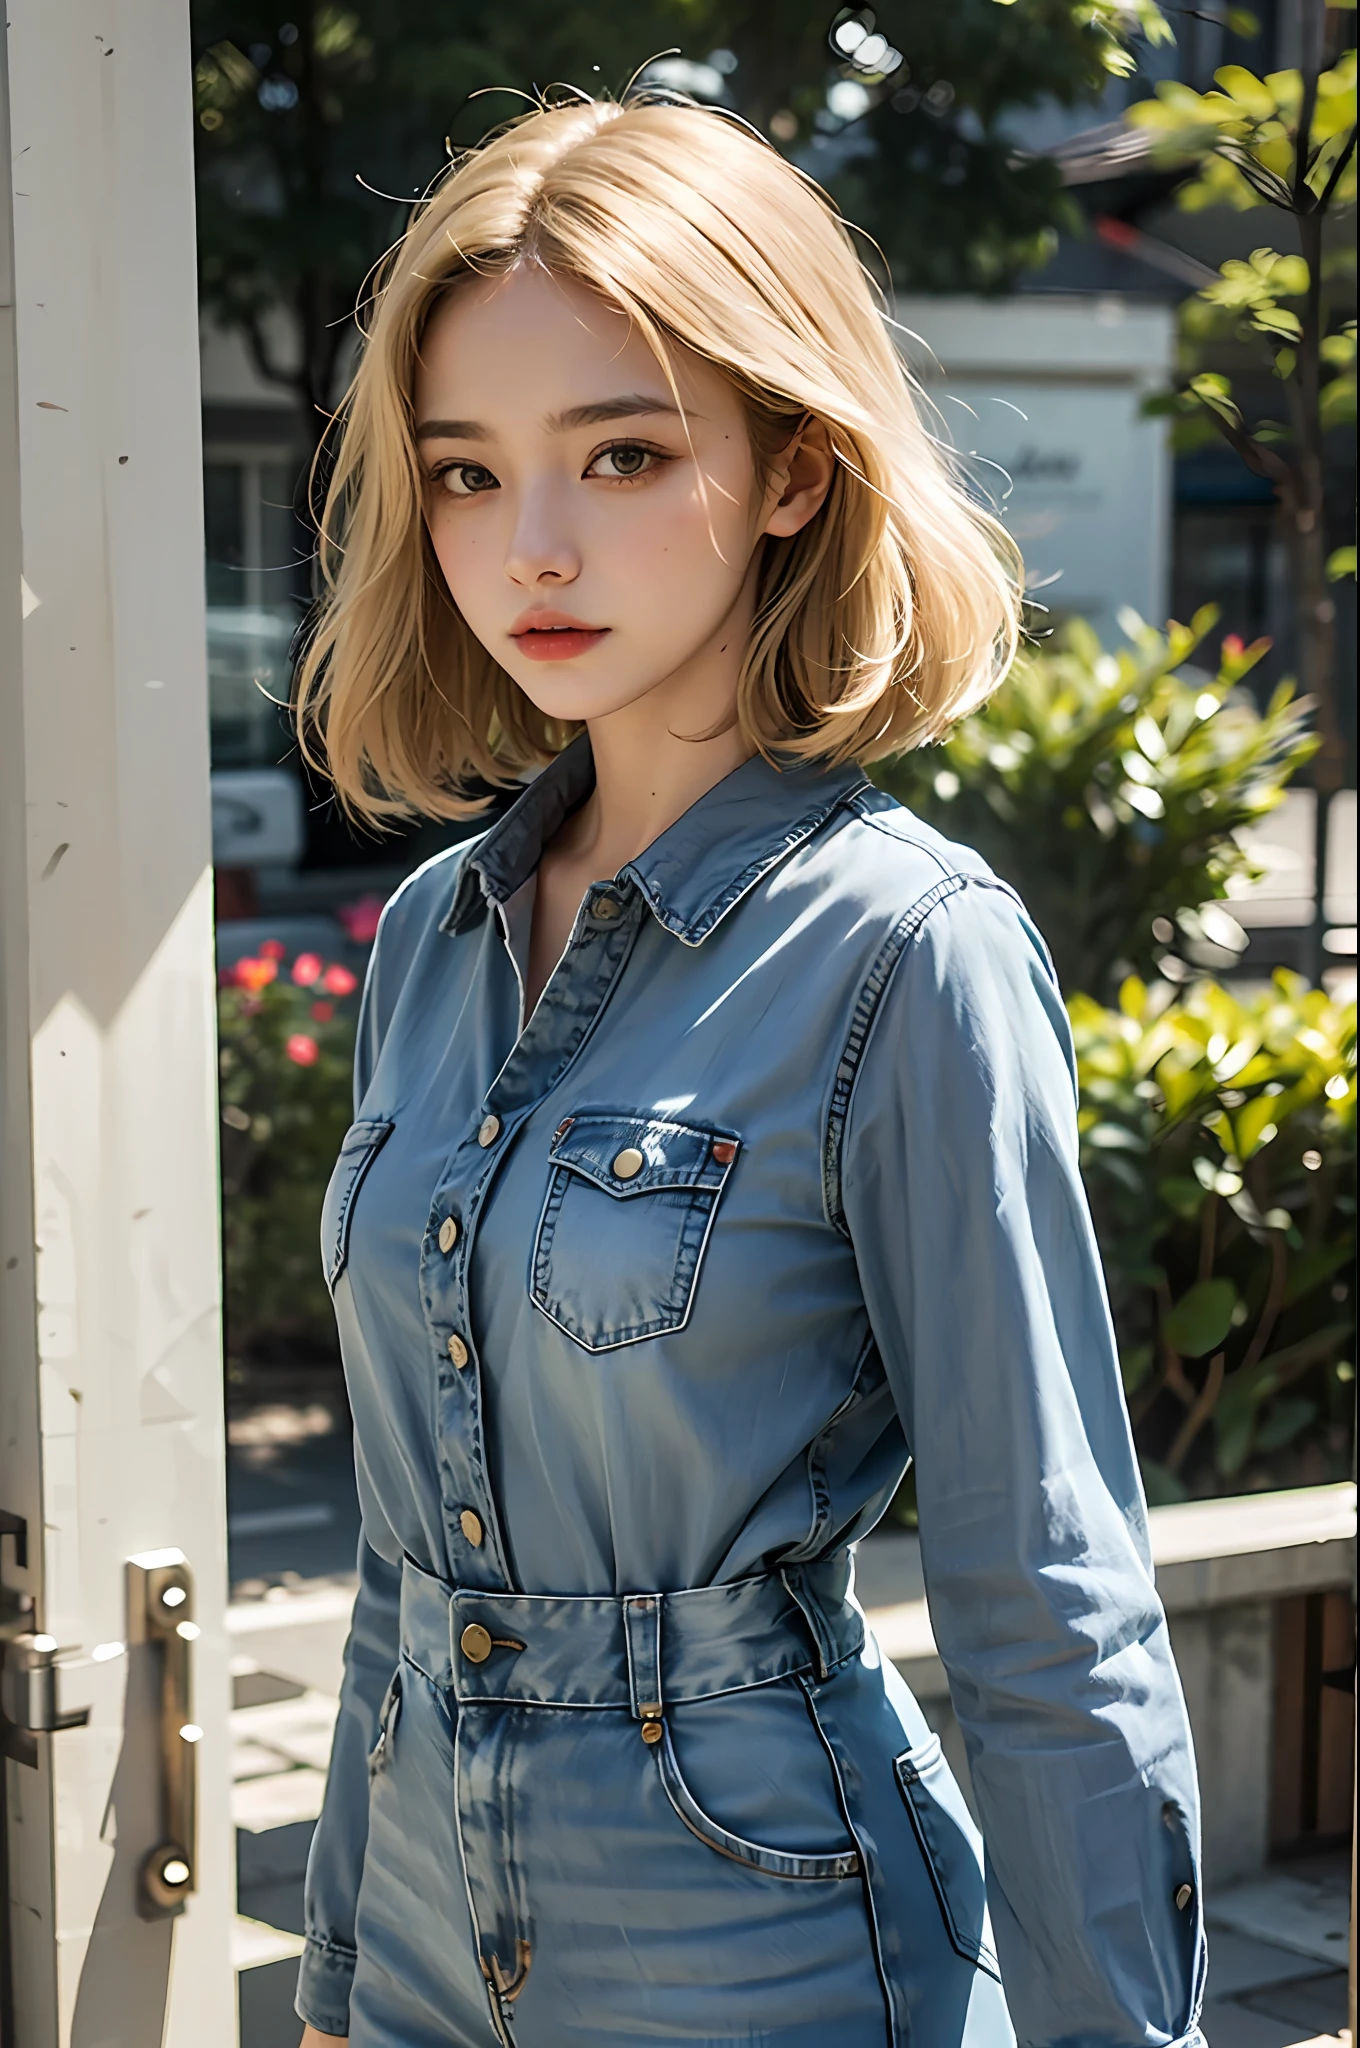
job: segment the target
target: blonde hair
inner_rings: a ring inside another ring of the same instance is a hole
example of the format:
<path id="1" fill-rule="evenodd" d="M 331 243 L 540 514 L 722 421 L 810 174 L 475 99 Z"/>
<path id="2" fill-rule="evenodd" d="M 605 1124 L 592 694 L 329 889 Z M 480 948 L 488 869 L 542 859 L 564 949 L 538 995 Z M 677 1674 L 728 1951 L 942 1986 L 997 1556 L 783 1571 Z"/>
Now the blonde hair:
<path id="1" fill-rule="evenodd" d="M 679 344 L 727 374 L 745 404 L 759 470 L 810 415 L 825 424 L 837 462 L 822 510 L 794 537 L 763 540 L 754 629 L 739 680 L 735 715 L 750 745 L 772 760 L 835 763 L 898 752 L 938 737 L 996 686 L 1016 650 L 1020 603 L 1019 558 L 1007 532 L 967 494 L 951 457 L 924 427 L 877 290 L 823 191 L 742 123 L 701 106 L 644 95 L 539 106 L 460 158 L 417 208 L 405 236 L 379 267 L 359 366 L 336 421 L 339 446 L 319 528 L 320 608 L 297 675 L 295 704 L 304 753 L 328 772 L 347 811 L 375 825 L 391 815 L 461 816 L 480 808 L 470 784 L 505 784 L 555 755 L 580 729 L 547 720 L 473 635 L 451 601 L 428 540 L 412 396 L 422 334 L 436 305 L 460 277 L 497 275 L 526 260 L 595 291 L 633 320 L 671 376 L 667 350 Z"/>

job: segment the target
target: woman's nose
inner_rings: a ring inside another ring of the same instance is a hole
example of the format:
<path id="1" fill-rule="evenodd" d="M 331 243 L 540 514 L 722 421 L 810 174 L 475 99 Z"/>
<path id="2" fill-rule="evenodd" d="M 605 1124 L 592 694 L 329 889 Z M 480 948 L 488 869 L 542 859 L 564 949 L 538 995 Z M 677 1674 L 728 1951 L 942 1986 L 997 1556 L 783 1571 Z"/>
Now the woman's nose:
<path id="1" fill-rule="evenodd" d="M 554 493 L 538 492 L 525 496 L 506 556 L 506 570 L 512 581 L 528 588 L 543 582 L 569 583 L 575 580 L 581 569 L 580 553 L 564 516 L 564 508 L 553 502 Z"/>

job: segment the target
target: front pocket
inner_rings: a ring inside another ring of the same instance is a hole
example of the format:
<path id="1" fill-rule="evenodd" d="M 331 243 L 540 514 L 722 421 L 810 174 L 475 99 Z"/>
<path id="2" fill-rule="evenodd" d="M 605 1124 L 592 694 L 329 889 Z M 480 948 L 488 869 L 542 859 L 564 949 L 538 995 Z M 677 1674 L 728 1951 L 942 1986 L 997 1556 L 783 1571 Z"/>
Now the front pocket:
<path id="1" fill-rule="evenodd" d="M 956 1952 L 1000 1981 L 1000 1970 L 992 1943 L 977 1834 L 959 1788 L 944 1758 L 938 1736 L 934 1735 L 894 1759 L 894 1771 L 932 1883 L 950 1941 Z"/>
<path id="2" fill-rule="evenodd" d="M 360 1188 L 375 1158 L 394 1128 L 393 1120 L 369 1119 L 354 1123 L 346 1134 L 324 1198 L 321 1227 L 322 1259 L 328 1285 L 333 1291 L 347 1260 L 353 1207 Z"/>
<path id="3" fill-rule="evenodd" d="M 771 1876 L 796 1881 L 847 1879 L 859 1875 L 860 1857 L 854 1849 L 833 1853 L 795 1854 L 757 1844 L 726 1829 L 701 1809 L 681 1774 L 668 1726 L 663 1721 L 660 1740 L 655 1747 L 662 1785 L 676 1814 L 693 1835 L 719 1854 Z"/>
<path id="4" fill-rule="evenodd" d="M 718 1203 L 741 1146 L 734 1133 L 621 1111 L 583 1110 L 563 1120 L 550 1146 L 551 1173 L 531 1255 L 529 1292 L 535 1306 L 588 1351 L 600 1352 L 684 1327 L 690 1315 L 700 1268 Z"/>
<path id="5" fill-rule="evenodd" d="M 367 1758 L 370 1780 L 385 1769 L 390 1759 L 391 1745 L 394 1738 L 401 1707 L 401 1671 L 399 1666 L 387 1687 L 379 1710 L 377 1738 Z"/>

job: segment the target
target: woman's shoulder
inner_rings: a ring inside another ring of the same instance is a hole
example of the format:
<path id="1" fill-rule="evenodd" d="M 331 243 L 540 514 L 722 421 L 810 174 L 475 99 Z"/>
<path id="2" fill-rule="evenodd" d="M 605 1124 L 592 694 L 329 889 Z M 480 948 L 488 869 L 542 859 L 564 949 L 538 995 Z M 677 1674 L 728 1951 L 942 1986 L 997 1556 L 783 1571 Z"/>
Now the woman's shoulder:
<path id="1" fill-rule="evenodd" d="M 866 784 L 849 797 L 834 828 L 813 855 L 823 869 L 824 885 L 836 896 L 843 896 L 856 917 L 883 918 L 891 926 L 906 918 L 921 919 L 937 904 L 956 896 L 993 896 L 1023 913 L 1022 899 L 973 847 L 950 839 L 882 789 Z"/>
<path id="2" fill-rule="evenodd" d="M 971 846 L 949 838 L 885 792 L 871 785 L 854 793 L 839 830 L 830 836 L 825 851 L 828 884 L 835 895 L 842 897 L 853 926 L 879 935 L 870 979 L 882 993 L 904 955 L 921 963 L 914 980 L 928 979 L 943 987 L 1004 975 L 1041 985 L 1046 1003 L 1057 985 L 1050 953 L 1019 892 Z"/>
<path id="3" fill-rule="evenodd" d="M 432 856 L 406 876 L 386 902 L 379 923 L 375 944 L 386 954 L 410 949 L 424 938 L 448 925 L 461 891 L 470 861 L 487 835 L 483 830 Z"/>

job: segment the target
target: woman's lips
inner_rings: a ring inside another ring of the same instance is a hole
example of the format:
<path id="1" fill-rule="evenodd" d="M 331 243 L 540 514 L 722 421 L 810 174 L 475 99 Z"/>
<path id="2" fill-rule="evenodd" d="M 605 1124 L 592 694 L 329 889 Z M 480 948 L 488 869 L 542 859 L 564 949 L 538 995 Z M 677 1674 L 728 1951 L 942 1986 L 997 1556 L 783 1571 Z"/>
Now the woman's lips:
<path id="1" fill-rule="evenodd" d="M 573 627 L 531 627 L 513 634 L 516 644 L 531 660 L 540 661 L 567 660 L 583 654 L 602 640 L 610 629 L 594 629 Z"/>

